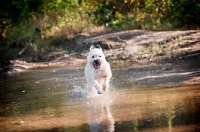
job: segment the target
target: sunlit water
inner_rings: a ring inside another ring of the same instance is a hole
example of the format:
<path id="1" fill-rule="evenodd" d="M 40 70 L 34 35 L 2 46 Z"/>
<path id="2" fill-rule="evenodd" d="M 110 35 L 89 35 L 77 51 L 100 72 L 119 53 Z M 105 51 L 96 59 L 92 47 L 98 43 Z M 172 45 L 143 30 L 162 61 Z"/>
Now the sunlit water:
<path id="1" fill-rule="evenodd" d="M 200 131 L 200 86 L 185 86 L 179 87 L 167 86 L 145 86 L 137 85 L 127 79 L 127 74 L 130 74 L 124 70 L 112 69 L 113 76 L 111 83 L 110 90 L 102 95 L 98 95 L 95 93 L 90 93 L 85 87 L 84 71 L 82 66 L 79 67 L 72 67 L 48 69 L 34 70 L 28 73 L 19 74 L 19 75 L 0 79 L 0 131 L 5 132 L 15 131 L 36 132 L 55 132 L 59 131 L 70 132 L 85 132 L 89 131 L 96 132 L 106 131 L 110 132 L 115 131 L 131 132 L 138 131 L 167 131 L 171 132 L 184 131 L 192 131 L 196 132 Z"/>

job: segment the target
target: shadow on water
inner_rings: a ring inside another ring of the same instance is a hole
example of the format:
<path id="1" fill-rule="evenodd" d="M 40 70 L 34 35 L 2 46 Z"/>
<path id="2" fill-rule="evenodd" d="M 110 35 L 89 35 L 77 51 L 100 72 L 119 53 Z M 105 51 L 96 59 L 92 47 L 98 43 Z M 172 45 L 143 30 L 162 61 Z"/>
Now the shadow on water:
<path id="1" fill-rule="evenodd" d="M 153 131 L 194 131 L 192 132 L 200 131 L 200 85 L 177 87 L 147 86 L 135 85 L 130 78 L 134 76 L 135 69 L 118 70 L 114 70 L 113 75 L 113 79 L 111 82 L 111 90 L 101 95 L 91 93 L 85 88 L 85 82 L 83 72 L 83 67 L 77 68 L 39 70 L 0 80 L 0 125 L 1 129 L 9 132 L 12 131 L 35 132 L 52 132 L 56 131 L 71 132 L 98 132 L 105 131 L 112 132 L 114 131 L 119 132 L 146 131 L 144 132 Z"/>

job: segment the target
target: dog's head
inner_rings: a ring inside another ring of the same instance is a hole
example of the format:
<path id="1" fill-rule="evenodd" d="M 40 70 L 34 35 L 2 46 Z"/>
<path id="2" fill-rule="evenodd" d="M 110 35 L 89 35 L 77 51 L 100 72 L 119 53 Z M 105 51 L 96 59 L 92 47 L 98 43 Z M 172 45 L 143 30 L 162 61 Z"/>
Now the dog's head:
<path id="1" fill-rule="evenodd" d="M 101 49 L 100 45 L 97 45 L 96 49 L 93 45 L 91 45 L 89 54 L 88 54 L 87 58 L 87 62 L 91 64 L 92 67 L 96 70 L 100 69 L 101 68 L 101 64 L 105 61 L 105 57 L 103 53 L 102 48 Z"/>

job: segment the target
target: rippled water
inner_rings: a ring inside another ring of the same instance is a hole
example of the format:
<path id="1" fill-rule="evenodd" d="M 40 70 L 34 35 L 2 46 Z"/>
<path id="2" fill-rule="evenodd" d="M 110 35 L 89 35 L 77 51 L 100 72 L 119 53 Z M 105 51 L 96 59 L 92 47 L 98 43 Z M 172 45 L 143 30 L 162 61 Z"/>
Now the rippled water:
<path id="1" fill-rule="evenodd" d="M 127 74 L 126 70 L 121 70 L 113 69 L 113 78 L 111 81 L 111 89 L 107 92 L 101 95 L 94 94 L 85 89 L 84 71 L 82 66 L 78 67 L 72 67 L 48 69 L 34 70 L 28 73 L 18 74 L 20 75 L 0 79 L 0 131 L 5 132 L 15 131 L 36 132 L 53 132 L 62 131 L 66 132 L 109 131 L 122 131 L 126 132 L 139 131 L 175 131 L 200 131 L 200 85 L 190 86 L 175 87 L 171 86 L 145 86 L 137 85 L 132 82 L 127 80 Z"/>

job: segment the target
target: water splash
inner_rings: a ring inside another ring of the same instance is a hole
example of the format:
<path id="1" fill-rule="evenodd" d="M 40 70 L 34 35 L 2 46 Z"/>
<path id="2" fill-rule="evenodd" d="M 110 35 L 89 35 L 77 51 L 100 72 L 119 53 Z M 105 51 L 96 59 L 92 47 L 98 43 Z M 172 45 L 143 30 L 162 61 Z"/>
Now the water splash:
<path id="1" fill-rule="evenodd" d="M 85 88 L 85 86 L 78 86 L 74 85 L 73 87 L 75 88 L 73 89 L 72 90 L 68 92 L 66 96 L 68 96 L 70 99 L 70 101 L 80 100 L 85 98 L 89 92 L 88 89 Z"/>

